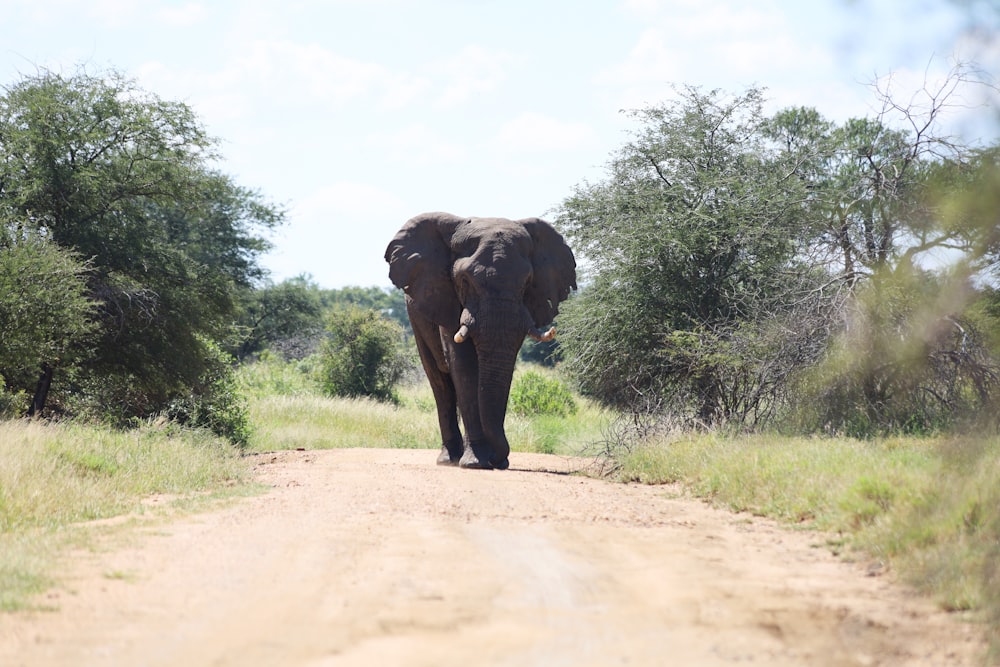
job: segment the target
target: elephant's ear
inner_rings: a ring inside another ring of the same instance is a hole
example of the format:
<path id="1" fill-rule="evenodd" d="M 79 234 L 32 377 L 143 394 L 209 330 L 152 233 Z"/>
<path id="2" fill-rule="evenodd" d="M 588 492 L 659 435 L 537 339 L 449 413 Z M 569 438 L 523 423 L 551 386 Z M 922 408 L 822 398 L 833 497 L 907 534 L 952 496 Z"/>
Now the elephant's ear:
<path id="1" fill-rule="evenodd" d="M 457 228 L 469 220 L 446 213 L 435 212 L 421 214 L 407 221 L 389 244 L 384 256 L 389 265 L 389 277 L 394 285 L 404 290 L 412 307 L 438 325 L 453 329 L 458 329 L 461 312 L 461 307 L 452 282 L 452 258 L 450 246 L 451 237 Z"/>
<path id="2" fill-rule="evenodd" d="M 571 289 L 577 289 L 575 268 L 576 264 L 572 251 L 558 232 L 546 222 L 536 217 L 519 221 L 529 233 L 534 241 L 533 268 L 533 279 L 529 284 L 525 293 L 525 302 L 537 326 L 542 327 L 552 322 L 558 313 L 558 304 L 567 298 Z"/>

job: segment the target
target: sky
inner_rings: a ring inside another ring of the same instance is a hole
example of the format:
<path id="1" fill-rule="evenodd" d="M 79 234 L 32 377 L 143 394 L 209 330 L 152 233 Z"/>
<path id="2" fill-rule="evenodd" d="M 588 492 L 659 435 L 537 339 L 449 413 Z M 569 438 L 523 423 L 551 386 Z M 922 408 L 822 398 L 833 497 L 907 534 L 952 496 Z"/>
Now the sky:
<path id="1" fill-rule="evenodd" d="M 582 183 L 601 181 L 610 156 L 639 128 L 623 111 L 669 102 L 677 85 L 739 94 L 751 86 L 765 87 L 768 111 L 809 105 L 833 121 L 876 114 L 872 82 L 891 80 L 892 90 L 905 97 L 941 80 L 957 58 L 974 59 L 993 73 L 1000 58 L 968 38 L 968 16 L 944 0 L 390 0 L 0 0 L 0 87 L 46 68 L 69 76 L 82 67 L 91 74 L 113 69 L 134 78 L 140 87 L 164 99 L 188 103 L 220 145 L 218 169 L 287 211 L 287 223 L 270 237 L 275 248 L 261 259 L 274 282 L 305 274 L 322 287 L 391 286 L 382 253 L 404 221 L 424 211 L 446 211 L 464 216 L 547 217 Z M 987 109 L 957 109 L 948 130 L 979 140 Z"/>

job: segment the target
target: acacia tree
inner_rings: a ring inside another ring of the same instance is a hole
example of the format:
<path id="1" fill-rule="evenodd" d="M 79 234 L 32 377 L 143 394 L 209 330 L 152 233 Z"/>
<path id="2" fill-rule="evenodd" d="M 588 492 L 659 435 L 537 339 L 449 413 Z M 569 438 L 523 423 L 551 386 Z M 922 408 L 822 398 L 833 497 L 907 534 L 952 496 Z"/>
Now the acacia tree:
<path id="1" fill-rule="evenodd" d="M 216 369 L 218 357 L 211 342 L 221 342 L 231 333 L 236 294 L 261 276 L 256 257 L 268 246 L 260 232 L 281 223 L 282 212 L 210 168 L 215 146 L 187 105 L 158 99 L 115 71 L 99 77 L 80 72 L 68 77 L 43 70 L 8 87 L 0 98 L 0 220 L 6 228 L 26 230 L 87 260 L 87 297 L 96 304 L 96 336 L 91 353 L 77 361 L 73 386 L 61 382 L 60 397 L 104 412 L 112 406 L 119 420 L 155 413 L 176 397 L 205 384 L 199 378 Z M 40 368 L 39 387 L 49 384 L 59 367 Z"/>
<path id="2" fill-rule="evenodd" d="M 891 88 L 891 76 L 873 85 L 878 112 L 871 118 L 852 118 L 839 125 L 824 118 L 815 109 L 800 107 L 779 111 L 762 129 L 794 166 L 794 173 L 807 187 L 807 203 L 815 226 L 807 244 L 813 261 L 820 262 L 850 285 L 902 264 L 912 264 L 923 253 L 938 249 L 966 251 L 973 249 L 969 225 L 945 224 L 937 209 L 926 195 L 929 186 L 955 186 L 955 178 L 975 159 L 976 151 L 948 136 L 941 128 L 941 118 L 958 105 L 962 90 L 975 82 L 972 66 L 958 62 L 941 82 L 927 85 L 901 102 L 897 101 L 898 93 Z"/>
<path id="3" fill-rule="evenodd" d="M 774 149 L 763 137 L 762 90 L 754 87 L 735 97 L 688 87 L 678 90 L 678 100 L 630 113 L 644 125 L 610 161 L 607 181 L 580 186 L 562 205 L 557 221 L 591 271 L 586 288 L 565 307 L 563 344 L 566 364 L 586 391 L 606 402 L 637 410 L 659 409 L 666 400 L 674 413 L 708 424 L 730 419 L 753 423 L 771 413 L 781 401 L 782 380 L 799 357 L 818 354 L 808 341 L 812 319 L 801 315 L 818 307 L 809 296 L 821 276 L 798 260 L 799 241 L 808 228 L 805 184 L 794 176 L 794 163 Z"/>

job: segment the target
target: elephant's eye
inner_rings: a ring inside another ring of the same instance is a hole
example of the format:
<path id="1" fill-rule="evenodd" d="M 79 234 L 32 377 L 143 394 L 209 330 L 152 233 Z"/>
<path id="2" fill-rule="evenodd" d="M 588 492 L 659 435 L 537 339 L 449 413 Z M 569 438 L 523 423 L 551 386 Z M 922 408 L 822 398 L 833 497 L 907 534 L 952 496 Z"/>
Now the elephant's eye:
<path id="1" fill-rule="evenodd" d="M 456 272 L 454 279 L 454 285 L 460 301 L 465 302 L 470 294 L 471 288 L 471 281 L 469 276 L 463 272 Z"/>

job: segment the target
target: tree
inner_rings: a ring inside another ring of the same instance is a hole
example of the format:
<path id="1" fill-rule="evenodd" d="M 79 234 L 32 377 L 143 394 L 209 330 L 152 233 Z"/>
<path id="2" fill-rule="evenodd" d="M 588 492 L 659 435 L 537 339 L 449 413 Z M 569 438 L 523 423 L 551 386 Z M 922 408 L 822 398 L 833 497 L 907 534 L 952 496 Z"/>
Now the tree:
<path id="1" fill-rule="evenodd" d="M 320 337 L 322 330 L 322 311 L 319 287 L 304 275 L 273 285 L 268 285 L 247 293 L 240 319 L 241 339 L 236 355 L 242 360 L 269 347 L 278 347 L 290 357 L 300 358 L 313 351 L 314 341 Z"/>
<path id="2" fill-rule="evenodd" d="M 0 376 L 5 382 L 3 389 L 10 393 L 22 392 L 33 397 L 26 409 L 31 415 L 41 410 L 43 397 L 37 393 L 39 374 L 51 380 L 52 369 L 60 365 L 71 366 L 84 354 L 96 326 L 91 319 L 97 305 L 87 297 L 86 279 L 88 267 L 73 254 L 27 231 L 18 236 L 0 231 L 0 341 Z"/>
<path id="3" fill-rule="evenodd" d="M 940 188 L 954 189 L 980 153 L 950 138 L 940 127 L 941 117 L 958 104 L 961 89 L 975 83 L 972 66 L 958 62 L 940 83 L 930 83 L 900 103 L 889 76 L 873 85 L 878 112 L 871 118 L 853 118 L 840 125 L 826 120 L 814 109 L 800 107 L 782 110 L 762 129 L 794 167 L 794 174 L 806 186 L 808 195 L 805 201 L 813 226 L 807 245 L 812 261 L 821 263 L 851 286 L 902 263 L 913 264 L 924 254 L 936 250 L 968 252 L 974 249 L 973 226 L 946 222 L 929 193 Z"/>
<path id="4" fill-rule="evenodd" d="M 93 318 L 97 333 L 91 353 L 78 360 L 73 390 L 77 409 L 92 409 L 121 421 L 155 414 L 174 398 L 192 392 L 217 357 L 209 344 L 231 336 L 237 296 L 262 276 L 256 258 L 268 246 L 260 233 L 282 222 L 283 212 L 265 203 L 258 193 L 242 188 L 209 167 L 215 144 L 186 105 L 158 99 L 115 71 L 98 78 L 81 71 L 69 78 L 44 70 L 7 88 L 0 100 L 0 222 L 15 235 L 23 232 L 37 235 L 88 260 L 87 297 L 98 305 Z"/>
<path id="5" fill-rule="evenodd" d="M 754 88 L 734 97 L 686 86 L 674 102 L 630 112 L 643 126 L 611 160 L 607 181 L 582 186 L 562 204 L 557 221 L 592 270 L 586 289 L 565 308 L 562 342 L 567 366 L 585 391 L 608 403 L 637 410 L 659 409 L 666 400 L 677 414 L 709 424 L 733 418 L 753 420 L 775 408 L 777 380 L 801 354 L 815 354 L 812 346 L 789 356 L 782 339 L 769 333 L 778 324 L 800 332 L 795 338 L 806 339 L 810 329 L 799 313 L 816 307 L 809 297 L 821 276 L 798 260 L 799 242 L 806 226 L 801 216 L 806 184 L 793 177 L 794 165 L 770 147 L 763 137 L 762 90 Z"/>
<path id="6" fill-rule="evenodd" d="M 384 401 L 395 401 L 394 387 L 413 365 L 401 350 L 403 331 L 398 324 L 386 318 L 377 311 L 353 305 L 334 308 L 327 318 L 326 337 L 321 348 L 321 384 L 327 393 L 334 396 L 353 397 L 369 397 Z"/>
<path id="7" fill-rule="evenodd" d="M 795 174 L 809 189 L 805 207 L 816 224 L 806 246 L 815 263 L 826 267 L 832 284 L 841 283 L 851 296 L 844 309 L 831 310 L 830 330 L 837 333 L 824 365 L 805 375 L 797 392 L 805 399 L 798 413 L 807 417 L 808 427 L 845 430 L 855 434 L 950 427 L 996 401 L 1000 369 L 983 344 L 984 337 L 966 310 L 983 296 L 974 284 L 988 277 L 992 266 L 990 249 L 997 240 L 995 172 L 990 166 L 997 149 L 975 150 L 948 137 L 938 125 L 943 114 L 956 104 L 960 88 L 974 82 L 970 65 L 957 64 L 940 84 L 929 84 L 900 104 L 886 79 L 874 86 L 880 110 L 873 118 L 852 119 L 839 126 L 823 119 L 814 109 L 788 109 L 776 115 L 765 131 L 796 164 Z M 952 266 L 943 266 L 941 250 L 957 259 Z M 926 259 L 933 252 L 939 253 L 934 262 Z"/>

